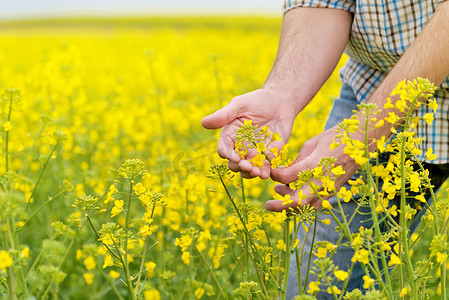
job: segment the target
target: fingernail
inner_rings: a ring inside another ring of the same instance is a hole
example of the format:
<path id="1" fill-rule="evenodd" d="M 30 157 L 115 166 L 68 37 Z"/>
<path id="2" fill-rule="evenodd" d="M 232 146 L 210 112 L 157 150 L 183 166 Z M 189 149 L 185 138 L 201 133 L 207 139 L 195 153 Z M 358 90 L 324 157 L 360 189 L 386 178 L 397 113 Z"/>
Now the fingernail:
<path id="1" fill-rule="evenodd" d="M 270 204 L 266 204 L 265 206 L 267 210 L 272 210 L 272 206 Z"/>

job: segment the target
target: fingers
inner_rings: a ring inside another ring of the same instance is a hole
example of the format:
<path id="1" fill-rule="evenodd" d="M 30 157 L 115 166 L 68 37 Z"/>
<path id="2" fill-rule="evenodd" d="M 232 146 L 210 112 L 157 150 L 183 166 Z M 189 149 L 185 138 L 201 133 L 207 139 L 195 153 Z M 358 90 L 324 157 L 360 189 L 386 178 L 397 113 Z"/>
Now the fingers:
<path id="1" fill-rule="evenodd" d="M 293 163 L 293 164 L 288 167 L 280 167 L 276 168 L 271 171 L 271 178 L 275 181 L 286 184 L 296 181 L 298 173 L 308 169 L 312 169 L 317 166 L 317 162 L 320 160 L 312 154 L 306 156 L 303 152 L 303 148 L 300 153 Z M 308 152 L 306 148 L 305 152 Z"/>
<path id="2" fill-rule="evenodd" d="M 283 196 L 290 195 L 293 202 L 287 205 L 283 205 L 281 200 L 270 200 L 266 202 L 265 207 L 268 210 L 276 212 L 280 212 L 284 210 L 296 210 L 300 206 L 309 205 L 315 209 L 315 210 L 319 210 L 321 207 L 321 200 L 317 196 L 310 193 L 310 189 L 305 185 L 303 189 L 303 193 L 308 196 L 300 202 L 298 196 L 298 192 L 290 188 L 286 185 L 282 184 L 277 184 L 274 189 L 276 193 Z"/>
<path id="3" fill-rule="evenodd" d="M 237 163 L 241 160 L 239 155 L 235 150 L 234 141 L 232 138 L 231 134 L 234 134 L 232 133 L 230 128 L 224 128 L 221 133 L 220 139 L 218 143 L 217 151 L 218 155 L 222 158 L 227 159 L 232 162 Z"/>
<path id="4" fill-rule="evenodd" d="M 271 178 L 275 181 L 286 184 L 293 182 L 297 180 L 297 175 L 300 170 L 304 170 L 301 167 L 301 162 L 297 163 L 293 163 L 290 167 L 280 167 L 276 168 L 271 171 Z"/>
<path id="5" fill-rule="evenodd" d="M 293 202 L 287 205 L 283 205 L 281 200 L 270 200 L 265 203 L 265 208 L 270 211 L 276 212 L 280 212 L 284 210 L 289 211 L 292 206 L 296 207 L 298 204 L 298 200 L 296 200 Z"/>
<path id="6" fill-rule="evenodd" d="M 218 129 L 223 127 L 239 117 L 242 111 L 241 107 L 240 102 L 231 101 L 229 104 L 214 113 L 203 118 L 201 122 L 202 126 L 207 129 Z"/>
<path id="7" fill-rule="evenodd" d="M 296 196 L 296 191 L 292 189 L 286 185 L 282 184 L 277 184 L 274 188 L 275 192 L 280 195 L 283 196 L 287 195 L 288 194 L 291 196 Z"/>
<path id="8" fill-rule="evenodd" d="M 297 192 L 287 186 L 282 184 L 279 184 L 274 187 L 275 192 L 283 196 L 287 195 L 287 194 L 291 196 L 291 199 L 293 199 L 293 202 L 289 204 L 285 205 L 282 204 L 283 200 L 270 200 L 265 203 L 265 207 L 266 209 L 271 211 L 280 212 L 284 210 L 290 210 L 290 208 L 294 208 L 298 206 L 299 204 L 299 200 L 297 196 Z"/>
<path id="9" fill-rule="evenodd" d="M 236 172 L 240 172 L 243 178 L 248 179 L 254 178 L 255 177 L 259 177 L 262 179 L 267 179 L 270 177 L 270 173 L 271 169 L 268 163 L 259 169 L 258 167 L 252 166 L 250 162 L 246 160 L 240 160 L 239 163 L 235 163 L 230 161 L 228 162 L 228 166 L 230 170 Z"/>

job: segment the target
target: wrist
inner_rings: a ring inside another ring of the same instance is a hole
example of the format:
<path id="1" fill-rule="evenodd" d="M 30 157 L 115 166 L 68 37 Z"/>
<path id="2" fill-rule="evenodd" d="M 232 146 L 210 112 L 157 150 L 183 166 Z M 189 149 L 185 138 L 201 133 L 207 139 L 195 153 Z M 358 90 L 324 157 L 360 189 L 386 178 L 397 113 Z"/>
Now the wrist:
<path id="1" fill-rule="evenodd" d="M 300 89 L 292 88 L 287 88 L 277 87 L 273 85 L 264 84 L 262 89 L 270 94 L 272 99 L 277 102 L 281 102 L 282 107 L 294 113 L 294 116 L 298 115 L 310 101 L 310 99 L 306 99 Z"/>

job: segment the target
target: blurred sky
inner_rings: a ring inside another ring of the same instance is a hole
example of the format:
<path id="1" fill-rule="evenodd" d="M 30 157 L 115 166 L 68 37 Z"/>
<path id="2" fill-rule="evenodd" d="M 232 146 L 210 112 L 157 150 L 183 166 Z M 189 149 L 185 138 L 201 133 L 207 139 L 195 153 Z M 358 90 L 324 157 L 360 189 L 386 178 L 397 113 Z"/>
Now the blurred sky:
<path id="1" fill-rule="evenodd" d="M 233 14 L 268 15 L 281 15 L 281 11 L 283 0 L 222 0 L 218 1 L 214 0 L 8 0 L 0 0 L 0 19 L 21 18 L 77 16 L 83 15 L 86 16 L 99 16 L 103 15 L 107 16 L 120 15 L 184 15 Z"/>

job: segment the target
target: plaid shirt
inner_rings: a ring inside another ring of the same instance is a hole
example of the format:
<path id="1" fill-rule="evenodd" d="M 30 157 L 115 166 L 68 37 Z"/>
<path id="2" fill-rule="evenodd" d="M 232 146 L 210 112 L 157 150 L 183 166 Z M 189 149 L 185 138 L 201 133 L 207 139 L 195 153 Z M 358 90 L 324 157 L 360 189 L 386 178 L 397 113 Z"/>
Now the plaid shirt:
<path id="1" fill-rule="evenodd" d="M 431 17 L 440 3 L 446 0 L 429 0 L 425 1 L 415 0 L 380 0 L 376 1 L 362 0 L 285 0 L 284 13 L 295 7 L 325 7 L 345 10 L 353 14 L 353 20 L 349 40 L 346 46 L 345 52 L 349 57 L 347 62 L 340 72 L 341 81 L 351 86 L 359 102 L 367 100 L 380 84 Z M 416 129 L 419 137 L 425 137 L 421 148 L 424 152 L 419 159 L 424 160 L 427 149 L 432 148 L 438 158 L 431 163 L 440 164 L 449 162 L 449 78 L 445 79 L 434 95 L 439 107 L 434 115 L 434 122 L 429 126 L 422 119 Z M 423 104 L 416 114 L 420 116 L 433 111 Z"/>

